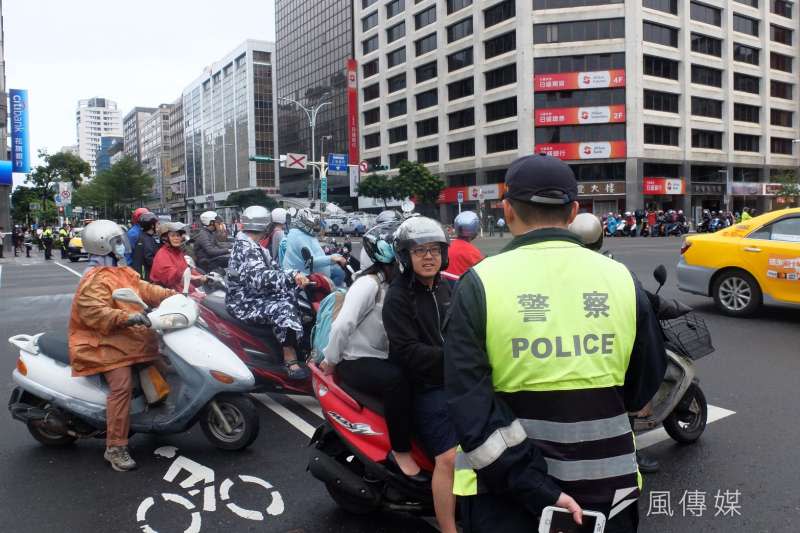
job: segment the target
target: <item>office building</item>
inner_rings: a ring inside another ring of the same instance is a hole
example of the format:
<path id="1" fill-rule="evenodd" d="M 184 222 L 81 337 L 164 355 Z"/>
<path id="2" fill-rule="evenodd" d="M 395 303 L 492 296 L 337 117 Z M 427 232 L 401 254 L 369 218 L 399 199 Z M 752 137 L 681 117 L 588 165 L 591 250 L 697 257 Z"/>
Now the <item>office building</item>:
<path id="1" fill-rule="evenodd" d="M 185 146 L 183 117 L 183 100 L 180 96 L 170 107 L 169 120 L 169 157 L 170 161 L 169 172 L 167 176 L 166 201 L 170 211 L 179 216 L 182 220 L 186 220 L 185 214 L 186 210 L 185 200 L 186 186 L 185 163 Z"/>
<path id="2" fill-rule="evenodd" d="M 250 155 L 274 155 L 277 149 L 275 90 L 273 73 L 274 43 L 248 39 L 220 60 L 207 67 L 204 74 L 183 90 L 183 105 L 186 172 L 186 193 L 189 204 L 199 210 L 222 205 L 230 192 L 258 187 L 270 194 L 277 194 L 279 186 L 277 171 L 278 163 L 249 162 Z"/>
<path id="3" fill-rule="evenodd" d="M 8 98 L 6 85 L 5 68 L 4 43 L 4 24 L 2 12 L 2 0 L 0 0 L 0 144 L 3 148 L 0 151 L 0 160 L 9 160 L 8 139 L 8 129 L 7 125 L 8 117 Z M 0 184 L 0 226 L 7 228 L 11 228 L 10 207 L 11 185 Z M 0 246 L 4 245 L 0 238 Z"/>
<path id="4" fill-rule="evenodd" d="M 618 0 L 534 0 L 530 2 L 451 0 L 363 0 L 354 2 L 356 56 L 359 64 L 359 91 L 362 158 L 394 167 L 403 159 L 420 161 L 446 180 L 441 214 L 452 217 L 460 191 L 470 208 L 482 197 L 482 207 L 496 209 L 506 168 L 516 157 L 537 152 L 550 153 L 570 162 L 579 180 L 581 207 L 597 213 L 646 207 L 683 209 L 694 214 L 703 207 L 740 209 L 745 204 L 763 209 L 771 205 L 769 176 L 791 170 L 799 164 L 793 140 L 798 138 L 798 15 L 793 3 L 785 0 L 682 2 L 663 0 L 624 3 Z"/>
<path id="5" fill-rule="evenodd" d="M 73 154 L 74 155 L 79 156 L 79 152 L 78 145 L 66 145 L 61 148 L 60 152 Z"/>
<path id="6" fill-rule="evenodd" d="M 154 210 L 166 211 L 166 193 L 165 189 L 170 171 L 170 145 L 169 124 L 171 108 L 171 104 L 161 104 L 142 124 L 140 133 L 142 149 L 141 156 L 143 169 L 154 178 L 151 200 L 148 205 Z"/>
<path id="7" fill-rule="evenodd" d="M 105 98 L 95 98 L 80 100 L 76 112 L 76 120 L 78 155 L 85 161 L 90 164 L 92 177 L 96 174 L 96 161 L 97 153 L 100 148 L 100 139 L 105 136 L 122 136 L 122 124 L 120 112 L 117 108 L 116 102 Z"/>
<path id="8" fill-rule="evenodd" d="M 142 131 L 146 120 L 158 109 L 150 107 L 135 107 L 125 115 L 123 122 L 124 150 L 124 155 L 135 159 L 138 163 L 142 163 L 143 146 Z"/>
<path id="9" fill-rule="evenodd" d="M 123 147 L 123 138 L 119 136 L 102 136 L 100 142 L 100 147 L 97 153 L 95 168 L 96 172 L 99 173 L 110 168 L 112 164 L 111 160 L 113 155 L 121 151 Z"/>

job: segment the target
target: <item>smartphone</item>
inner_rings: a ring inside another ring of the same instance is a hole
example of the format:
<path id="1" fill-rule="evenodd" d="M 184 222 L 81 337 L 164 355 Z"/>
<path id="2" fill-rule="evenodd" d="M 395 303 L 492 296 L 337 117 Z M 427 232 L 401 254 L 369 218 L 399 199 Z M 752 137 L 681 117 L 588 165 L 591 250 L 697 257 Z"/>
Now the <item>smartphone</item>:
<path id="1" fill-rule="evenodd" d="M 606 519 L 602 513 L 583 510 L 583 524 L 579 525 L 575 522 L 571 513 L 565 509 L 552 506 L 548 506 L 543 510 L 540 521 L 539 528 L 539 533 L 603 533 Z"/>

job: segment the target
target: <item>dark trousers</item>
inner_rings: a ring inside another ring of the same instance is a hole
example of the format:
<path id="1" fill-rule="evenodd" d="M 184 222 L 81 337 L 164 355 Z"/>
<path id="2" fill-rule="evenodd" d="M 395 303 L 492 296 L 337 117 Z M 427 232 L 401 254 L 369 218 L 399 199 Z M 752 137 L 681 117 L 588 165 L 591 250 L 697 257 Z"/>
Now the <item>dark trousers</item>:
<path id="1" fill-rule="evenodd" d="M 44 245 L 45 259 L 48 260 L 52 259 L 52 240 L 44 240 Z"/>
<path id="2" fill-rule="evenodd" d="M 539 518 L 526 511 L 520 504 L 509 496 L 502 497 L 492 494 L 482 494 L 471 497 L 459 497 L 462 523 L 464 533 L 502 532 L 507 533 L 528 533 L 538 531 Z M 606 522 L 604 533 L 636 533 L 638 526 L 639 518 L 637 506 L 635 502 L 611 520 Z"/>
<path id="3" fill-rule="evenodd" d="M 61 259 L 67 259 L 68 257 L 68 251 L 67 247 L 68 245 L 66 241 L 63 241 L 61 245 Z"/>
<path id="4" fill-rule="evenodd" d="M 378 396 L 383 399 L 384 409 L 392 449 L 399 452 L 409 452 L 411 448 L 412 399 L 410 386 L 402 370 L 396 365 L 384 359 L 367 357 L 354 360 L 343 360 L 337 366 L 337 373 L 348 385 L 366 393 Z"/>

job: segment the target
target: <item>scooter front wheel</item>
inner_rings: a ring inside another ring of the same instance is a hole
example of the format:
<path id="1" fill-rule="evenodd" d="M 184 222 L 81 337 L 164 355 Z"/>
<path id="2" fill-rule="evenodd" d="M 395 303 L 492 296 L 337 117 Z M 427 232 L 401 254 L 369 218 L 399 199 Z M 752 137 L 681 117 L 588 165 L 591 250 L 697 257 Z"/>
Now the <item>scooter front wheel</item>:
<path id="1" fill-rule="evenodd" d="M 663 422 L 663 427 L 672 439 L 683 444 L 690 444 L 696 442 L 704 431 L 707 423 L 708 408 L 706 399 L 698 384 L 692 383 L 682 399 L 673 411 Z"/>
<path id="2" fill-rule="evenodd" d="M 252 444 L 259 434 L 259 418 L 257 410 L 251 399 L 245 395 L 224 394 L 216 397 L 207 405 L 202 414 L 199 421 L 202 430 L 209 441 L 216 447 L 220 449 L 234 451 L 242 450 Z"/>

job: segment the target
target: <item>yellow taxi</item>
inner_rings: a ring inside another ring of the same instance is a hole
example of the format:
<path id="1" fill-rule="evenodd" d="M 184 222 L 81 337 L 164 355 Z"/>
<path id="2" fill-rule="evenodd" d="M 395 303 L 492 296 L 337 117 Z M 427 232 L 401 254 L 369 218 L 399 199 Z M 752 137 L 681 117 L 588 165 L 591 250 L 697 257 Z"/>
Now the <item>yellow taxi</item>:
<path id="1" fill-rule="evenodd" d="M 677 268 L 679 289 L 696 294 L 713 297 L 717 306 L 723 313 L 733 316 L 749 316 L 763 304 L 784 304 L 800 306 L 800 207 L 766 213 L 712 234 L 700 234 L 687 237 L 681 250 L 681 258 Z"/>
<path id="2" fill-rule="evenodd" d="M 88 258 L 88 255 L 83 248 L 81 234 L 83 228 L 76 228 L 74 231 L 74 236 L 70 240 L 67 247 L 67 252 L 70 262 L 76 262 L 82 258 Z"/>

